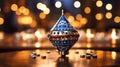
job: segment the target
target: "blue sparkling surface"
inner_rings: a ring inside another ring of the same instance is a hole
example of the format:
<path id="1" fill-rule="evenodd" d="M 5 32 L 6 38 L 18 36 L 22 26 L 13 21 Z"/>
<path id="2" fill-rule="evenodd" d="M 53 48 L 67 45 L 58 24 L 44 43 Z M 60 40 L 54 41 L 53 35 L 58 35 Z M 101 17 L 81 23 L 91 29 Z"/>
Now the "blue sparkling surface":
<path id="1" fill-rule="evenodd" d="M 74 27 L 70 25 L 70 24 L 64 16 L 63 14 L 58 21 L 53 27 L 51 30 L 51 32 L 50 37 L 49 35 L 50 40 L 52 43 L 56 48 L 57 49 L 60 51 L 66 52 L 67 51 L 74 45 L 77 40 L 79 36 L 77 33 L 76 35 L 77 31 L 73 28 Z M 70 34 L 71 33 L 73 34 Z"/>
<path id="2" fill-rule="evenodd" d="M 75 30 L 70 24 L 64 16 L 63 14 L 58 21 L 51 30 L 52 31 L 75 31 Z"/>

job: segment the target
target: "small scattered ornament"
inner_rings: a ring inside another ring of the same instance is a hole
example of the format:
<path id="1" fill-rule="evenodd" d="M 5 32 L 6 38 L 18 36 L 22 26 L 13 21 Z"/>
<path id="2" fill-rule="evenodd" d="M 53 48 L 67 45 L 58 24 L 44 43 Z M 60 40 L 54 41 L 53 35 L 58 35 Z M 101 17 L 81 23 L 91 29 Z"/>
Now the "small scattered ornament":
<path id="1" fill-rule="evenodd" d="M 46 59 L 46 56 L 41 56 L 42 59 Z"/>
<path id="2" fill-rule="evenodd" d="M 86 56 L 83 54 L 79 56 L 82 58 L 84 58 Z"/>

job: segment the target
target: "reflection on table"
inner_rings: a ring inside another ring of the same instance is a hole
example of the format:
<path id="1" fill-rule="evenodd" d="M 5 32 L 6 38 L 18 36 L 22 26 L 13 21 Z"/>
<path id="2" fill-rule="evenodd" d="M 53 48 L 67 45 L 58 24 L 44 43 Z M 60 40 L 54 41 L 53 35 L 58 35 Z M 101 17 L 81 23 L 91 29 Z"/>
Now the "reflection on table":
<path id="1" fill-rule="evenodd" d="M 66 57 L 62 58 L 60 56 L 56 51 L 55 49 L 50 50 L 49 49 L 50 53 L 47 53 L 48 50 L 41 50 L 37 49 L 39 50 L 30 50 L 32 51 L 28 50 L 11 52 L 4 53 L 0 53 L 0 67 L 94 67 L 98 66 L 100 67 L 111 66 L 116 65 L 120 66 L 119 64 L 120 62 L 120 53 L 119 53 L 113 51 L 109 51 L 95 50 L 88 50 L 72 49 L 70 50 L 68 55 Z M 87 57 L 81 58 L 80 55 L 85 54 L 86 54 L 87 51 L 91 51 L 98 56 L 96 57 L 98 58 L 92 58 L 92 57 L 89 59 L 85 58 Z M 36 53 L 41 55 L 38 57 L 35 58 L 37 59 L 34 59 L 29 55 L 33 52 L 37 52 Z M 46 58 L 42 58 L 42 56 L 46 56 Z M 75 52 L 77 51 L 78 53 Z"/>

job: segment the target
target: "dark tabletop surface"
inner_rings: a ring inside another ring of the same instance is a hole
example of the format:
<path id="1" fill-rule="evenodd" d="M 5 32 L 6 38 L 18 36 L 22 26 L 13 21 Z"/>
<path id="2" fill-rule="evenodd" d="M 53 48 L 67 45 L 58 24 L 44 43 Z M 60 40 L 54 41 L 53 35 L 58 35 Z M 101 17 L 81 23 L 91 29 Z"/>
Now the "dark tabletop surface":
<path id="1" fill-rule="evenodd" d="M 42 39 L 41 41 L 36 41 L 30 40 L 24 41 L 18 40 L 10 36 L 7 36 L 4 40 L 0 40 L 0 67 L 120 67 L 120 45 L 119 47 L 120 42 L 119 42 L 120 40 L 116 41 L 116 43 L 108 42 L 104 41 L 92 42 L 87 42 L 79 41 L 70 49 L 69 53 L 66 57 L 62 58 L 61 57 L 58 53 L 54 47 L 50 42 L 50 41 L 46 39 Z M 86 52 L 90 51 L 94 54 L 97 55 L 97 58 L 93 58 L 92 55 L 90 59 L 88 59 L 86 57 Z M 36 53 L 41 55 L 35 58 L 37 59 L 33 59 L 31 56 L 32 52 L 36 52 Z M 79 57 L 82 55 L 85 55 L 85 57 L 83 58 Z M 46 58 L 43 57 L 46 56 Z M 49 51 L 50 53 L 47 52 Z"/>
<path id="2" fill-rule="evenodd" d="M 96 50 L 92 50 L 86 49 L 88 50 L 80 49 L 72 49 L 70 50 L 68 55 L 67 56 L 63 58 L 59 55 L 55 49 L 45 50 L 47 49 L 38 49 L 36 50 L 28 50 L 18 51 L 6 52 L 0 53 L 0 67 L 119 67 L 120 65 L 120 54 L 119 52 L 111 51 Z M 87 56 L 86 53 L 87 52 L 89 51 L 93 51 L 91 52 L 98 56 L 96 57 L 98 58 L 93 58 L 92 55 L 90 59 L 85 58 L 87 57 L 82 58 L 79 56 L 83 55 Z M 32 52 L 36 52 L 36 53 L 41 55 L 39 57 L 38 55 L 35 59 L 31 56 Z M 46 58 L 43 58 L 43 56 L 46 56 Z M 49 54 L 48 52 L 49 50 Z"/>

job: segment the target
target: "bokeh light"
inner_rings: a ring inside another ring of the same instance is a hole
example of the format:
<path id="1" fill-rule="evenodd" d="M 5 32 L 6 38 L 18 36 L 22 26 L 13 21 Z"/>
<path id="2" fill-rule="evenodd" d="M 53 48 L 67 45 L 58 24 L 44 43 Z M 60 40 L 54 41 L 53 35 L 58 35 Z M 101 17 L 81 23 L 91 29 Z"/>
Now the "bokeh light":
<path id="1" fill-rule="evenodd" d="M 87 22 L 88 21 L 87 18 L 85 18 L 85 17 L 80 20 L 80 21 L 82 25 L 85 25 Z"/>
<path id="2" fill-rule="evenodd" d="M 38 48 L 42 45 L 41 44 L 40 42 L 36 42 L 35 45 L 36 48 Z"/>
<path id="3" fill-rule="evenodd" d="M 42 3 L 37 3 L 36 7 L 38 8 L 36 9 L 41 9 L 41 7 Z"/>
<path id="4" fill-rule="evenodd" d="M 37 9 L 45 11 L 44 10 L 48 7 L 46 5 L 41 3 L 37 3 L 36 8 L 37 6 Z"/>
<path id="5" fill-rule="evenodd" d="M 95 16 L 96 20 L 101 20 L 103 17 L 104 16 L 100 13 L 97 13 Z"/>
<path id="6" fill-rule="evenodd" d="M 17 16 L 18 15 L 21 15 L 22 14 L 19 10 L 19 9 L 15 12 Z"/>
<path id="7" fill-rule="evenodd" d="M 82 17 L 82 15 L 81 14 L 77 14 L 76 16 L 76 20 L 80 21 Z"/>
<path id="8" fill-rule="evenodd" d="M 72 15 L 68 12 L 67 12 L 64 14 L 67 19 L 68 17 Z"/>
<path id="9" fill-rule="evenodd" d="M 46 13 L 45 15 L 42 11 L 39 15 L 40 20 L 41 19 L 45 19 L 46 17 Z"/>
<path id="10" fill-rule="evenodd" d="M 17 4 L 12 4 L 11 7 L 12 12 L 13 11 L 17 11 L 18 9 L 18 8 Z"/>
<path id="11" fill-rule="evenodd" d="M 0 24 L 1 26 L 4 22 L 4 20 L 1 16 L 0 18 Z"/>
<path id="12" fill-rule="evenodd" d="M 68 19 L 69 22 L 72 22 L 76 19 L 72 16 L 69 16 Z"/>
<path id="13" fill-rule="evenodd" d="M 106 3 L 106 10 L 111 10 L 112 8 L 112 4 L 108 3 L 107 5 Z"/>
<path id="14" fill-rule="evenodd" d="M 82 26 L 80 22 L 75 20 L 74 22 L 71 22 L 71 25 L 75 28 L 80 28 Z"/>
<path id="15" fill-rule="evenodd" d="M 30 16 L 19 16 L 18 19 L 18 23 L 24 25 L 30 25 L 33 21 L 32 17 Z"/>
<path id="16" fill-rule="evenodd" d="M 24 13 L 25 11 L 25 7 L 23 6 L 22 5 L 19 9 L 20 14 L 21 13 Z"/>
<path id="17" fill-rule="evenodd" d="M 116 23 L 120 23 L 120 17 L 118 16 L 117 15 L 114 19 L 115 24 Z"/>
<path id="18" fill-rule="evenodd" d="M 103 3 L 101 0 L 98 0 L 96 3 L 97 8 L 98 7 L 102 7 Z"/>
<path id="19" fill-rule="evenodd" d="M 84 11 L 87 15 L 88 14 L 91 12 L 91 8 L 89 7 L 85 7 Z"/>
<path id="20" fill-rule="evenodd" d="M 16 12 L 17 15 L 21 15 L 21 14 L 25 15 L 29 15 L 30 12 L 29 9 L 24 6 L 21 6 Z"/>
<path id="21" fill-rule="evenodd" d="M 37 23 L 34 19 L 33 22 L 29 25 L 32 27 L 36 27 L 37 25 Z"/>
<path id="22" fill-rule="evenodd" d="M 48 8 L 47 8 L 42 12 L 45 14 L 49 14 L 50 13 L 50 9 Z"/>
<path id="23" fill-rule="evenodd" d="M 56 9 L 57 8 L 61 8 L 62 4 L 60 1 L 57 1 L 55 4 Z"/>
<path id="24" fill-rule="evenodd" d="M 112 17 L 112 13 L 111 12 L 107 12 L 105 16 L 106 16 L 107 19 L 111 19 Z"/>
<path id="25" fill-rule="evenodd" d="M 75 0 L 74 5 L 75 8 L 79 8 L 81 5 L 82 4 L 78 1 L 76 1 Z"/>
<path id="26" fill-rule="evenodd" d="M 115 60 L 117 56 L 117 53 L 114 51 L 112 51 L 112 55 L 111 56 L 113 60 Z"/>

